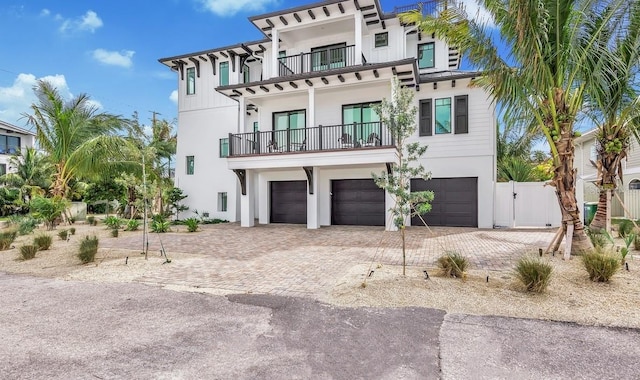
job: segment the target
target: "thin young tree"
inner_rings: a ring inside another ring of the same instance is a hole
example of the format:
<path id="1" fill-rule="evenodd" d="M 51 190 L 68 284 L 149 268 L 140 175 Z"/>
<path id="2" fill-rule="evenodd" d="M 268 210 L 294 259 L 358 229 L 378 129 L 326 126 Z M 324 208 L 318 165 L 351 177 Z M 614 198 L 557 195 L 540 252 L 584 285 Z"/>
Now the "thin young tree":
<path id="1" fill-rule="evenodd" d="M 473 83 L 486 89 L 496 101 L 503 104 L 507 120 L 534 120 L 533 127 L 544 136 L 549 145 L 554 168 L 554 177 L 550 182 L 555 188 L 562 216 L 562 227 L 554 244 L 555 249 L 564 235 L 570 235 L 571 253 L 577 253 L 593 247 L 584 230 L 576 197 L 576 172 L 574 165 L 575 150 L 573 140 L 576 135 L 575 121 L 585 102 L 585 89 L 594 81 L 606 80 L 607 74 L 597 62 L 603 56 L 603 48 L 598 42 L 603 34 L 611 34 L 623 25 L 619 23 L 620 15 L 628 11 L 632 1 L 626 0 L 481 0 L 480 3 L 492 17 L 500 37 L 508 52 L 506 59 L 501 56 L 490 29 L 474 18 L 470 18 L 462 8 L 453 6 L 445 9 L 435 16 L 412 12 L 401 16 L 404 23 L 415 23 L 422 32 L 447 41 L 450 46 L 458 47 L 463 55 L 484 74 Z"/>
<path id="2" fill-rule="evenodd" d="M 406 275 L 406 223 L 412 216 L 425 214 L 431 210 L 431 205 L 434 195 L 432 191 L 411 191 L 410 186 L 411 179 L 420 178 L 428 180 L 431 176 L 419 162 L 426 151 L 427 147 L 417 142 L 410 142 L 416 131 L 416 117 L 417 109 L 414 104 L 412 90 L 400 86 L 399 82 L 396 78 L 392 85 L 392 100 L 383 99 L 381 103 L 374 108 L 379 117 L 381 122 L 390 132 L 397 149 L 397 161 L 392 164 L 391 171 L 385 171 L 379 175 L 372 173 L 376 185 L 390 194 L 394 201 L 393 206 L 389 210 L 393 216 L 393 223 L 400 233 L 402 240 L 403 274 Z"/>

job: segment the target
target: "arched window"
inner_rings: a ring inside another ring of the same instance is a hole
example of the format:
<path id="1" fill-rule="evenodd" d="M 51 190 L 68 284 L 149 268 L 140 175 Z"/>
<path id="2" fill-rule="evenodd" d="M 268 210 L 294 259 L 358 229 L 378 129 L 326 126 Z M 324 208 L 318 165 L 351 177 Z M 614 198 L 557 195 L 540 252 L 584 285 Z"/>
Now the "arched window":
<path id="1" fill-rule="evenodd" d="M 640 190 L 640 180 L 638 179 L 634 179 L 629 182 L 629 190 Z"/>

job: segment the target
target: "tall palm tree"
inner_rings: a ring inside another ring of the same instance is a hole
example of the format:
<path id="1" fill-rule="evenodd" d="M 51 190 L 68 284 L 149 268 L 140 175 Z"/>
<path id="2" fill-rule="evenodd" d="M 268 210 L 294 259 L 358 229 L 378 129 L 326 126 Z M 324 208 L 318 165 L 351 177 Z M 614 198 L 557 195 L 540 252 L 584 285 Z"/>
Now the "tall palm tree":
<path id="1" fill-rule="evenodd" d="M 19 151 L 9 159 L 9 165 L 14 168 L 15 172 L 8 173 L 0 177 L 0 181 L 10 186 L 19 188 L 22 194 L 22 199 L 26 204 L 34 194 L 42 194 L 48 189 L 51 184 L 52 167 L 47 157 L 41 153 L 35 148 L 28 147 Z"/>
<path id="2" fill-rule="evenodd" d="M 90 97 L 84 93 L 66 102 L 57 89 L 47 81 L 39 81 L 34 89 L 38 101 L 31 106 L 32 114 L 25 114 L 28 123 L 36 128 L 36 135 L 40 148 L 48 154 L 54 167 L 53 182 L 50 189 L 51 194 L 55 196 L 66 197 L 69 190 L 70 180 L 77 177 L 96 178 L 111 172 L 115 169 L 124 169 L 135 164 L 129 160 L 131 147 L 127 140 L 117 135 L 127 121 L 115 115 L 98 112 L 97 107 L 90 102 Z"/>
<path id="3" fill-rule="evenodd" d="M 600 43 L 609 53 L 607 58 L 601 60 L 600 64 L 605 65 L 609 76 L 603 80 L 592 83 L 587 89 L 588 97 L 588 112 L 598 126 L 596 137 L 596 149 L 598 156 L 596 166 L 598 174 L 596 184 L 599 189 L 599 199 L 596 215 L 589 226 L 596 229 L 611 228 L 607 223 L 607 211 L 610 206 L 611 196 L 623 179 L 622 162 L 629 150 L 632 136 L 640 142 L 640 99 L 633 80 L 637 77 L 640 66 L 640 2 L 635 2 L 623 22 L 628 24 L 622 34 L 604 35 Z"/>
<path id="4" fill-rule="evenodd" d="M 502 42 L 509 51 L 508 62 L 499 55 L 497 47 L 488 28 L 472 19 L 460 7 L 448 7 L 436 16 L 423 15 L 419 12 L 412 12 L 401 16 L 404 22 L 417 24 L 420 30 L 428 34 L 434 33 L 438 37 L 459 48 L 469 61 L 485 73 L 473 83 L 484 88 L 499 102 L 503 104 L 508 120 L 534 120 L 534 129 L 543 134 L 549 144 L 554 167 L 554 176 L 550 183 L 555 186 L 562 217 L 562 234 L 572 230 L 572 254 L 592 247 L 581 220 L 575 192 L 576 174 L 573 163 L 575 152 L 573 141 L 575 134 L 574 126 L 576 117 L 584 102 L 586 87 L 590 82 L 604 78 L 603 68 L 597 64 L 603 48 L 598 42 L 601 34 L 621 26 L 618 22 L 621 14 L 630 6 L 629 0 L 479 0 L 493 18 Z M 592 14 L 600 14 L 600 24 L 595 24 Z"/>

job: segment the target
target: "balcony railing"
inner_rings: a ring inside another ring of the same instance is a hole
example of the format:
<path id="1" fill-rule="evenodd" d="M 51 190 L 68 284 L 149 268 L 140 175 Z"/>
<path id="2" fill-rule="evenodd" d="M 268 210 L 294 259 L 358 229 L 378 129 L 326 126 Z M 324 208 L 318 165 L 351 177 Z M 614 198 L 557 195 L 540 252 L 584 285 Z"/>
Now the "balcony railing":
<path id="1" fill-rule="evenodd" d="M 457 4 L 455 0 L 433 0 L 429 1 L 423 1 L 408 5 L 395 7 L 393 13 L 397 15 L 398 14 L 416 10 L 420 11 L 424 15 L 435 15 L 444 10 Z"/>
<path id="2" fill-rule="evenodd" d="M 279 76 L 286 76 L 312 72 L 322 71 L 352 66 L 356 65 L 356 56 L 355 45 L 329 48 L 308 53 L 302 53 L 295 55 L 287 56 L 278 58 L 279 64 Z M 362 62 L 367 63 L 363 55 Z"/>
<path id="3" fill-rule="evenodd" d="M 253 155 L 331 151 L 347 149 L 352 150 L 395 146 L 395 141 L 390 131 L 380 122 L 371 122 L 369 123 L 357 123 L 341 125 L 322 126 L 307 128 L 233 134 L 229 134 L 229 157 Z"/>

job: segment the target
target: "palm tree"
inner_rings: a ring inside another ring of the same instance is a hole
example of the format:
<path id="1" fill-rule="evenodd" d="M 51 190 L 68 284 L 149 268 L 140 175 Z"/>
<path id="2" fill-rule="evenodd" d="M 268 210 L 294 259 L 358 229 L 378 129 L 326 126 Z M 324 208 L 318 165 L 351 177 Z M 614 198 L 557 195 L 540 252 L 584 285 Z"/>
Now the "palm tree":
<path id="1" fill-rule="evenodd" d="M 600 229 L 606 228 L 610 230 L 610 225 L 607 221 L 607 211 L 610 206 L 611 195 L 618 185 L 618 181 L 622 181 L 622 160 L 627 156 L 632 136 L 640 141 L 640 100 L 636 89 L 632 83 L 640 66 L 640 2 L 635 2 L 628 14 L 626 34 L 606 36 L 599 42 L 609 53 L 608 59 L 602 59 L 600 65 L 606 65 L 606 71 L 610 74 L 603 80 L 592 83 L 587 89 L 590 115 L 598 127 L 596 135 L 596 148 L 598 156 L 596 164 L 598 174 L 596 184 L 599 189 L 599 200 L 596 214 L 590 225 L 591 228 Z"/>
<path id="2" fill-rule="evenodd" d="M 135 162 L 129 161 L 131 146 L 126 140 L 116 134 L 127 124 L 126 120 L 111 114 L 98 112 L 97 107 L 91 103 L 89 95 L 81 94 L 66 102 L 55 87 L 47 81 L 39 81 L 34 89 L 38 101 L 31 106 L 33 115 L 25 114 L 28 123 L 36 128 L 36 135 L 40 148 L 48 154 L 54 167 L 53 181 L 50 191 L 53 196 L 67 197 L 71 180 L 76 177 L 95 178 L 129 167 L 134 167 Z"/>
<path id="3" fill-rule="evenodd" d="M 27 202 L 34 194 L 38 194 L 42 195 L 51 184 L 52 167 L 47 157 L 41 153 L 36 148 L 28 147 L 23 150 L 19 151 L 9 159 L 9 165 L 15 169 L 15 172 L 5 174 L 0 179 L 3 183 L 20 189 L 22 194 L 23 201 Z"/>
<path id="4" fill-rule="evenodd" d="M 572 230 L 572 254 L 592 247 L 584 230 L 575 193 L 576 175 L 573 164 L 575 152 L 573 141 L 575 135 L 574 122 L 584 103 L 585 89 L 589 83 L 604 79 L 603 68 L 596 63 L 602 56 L 601 35 L 623 25 L 617 21 L 630 5 L 628 0 L 597 1 L 593 0 L 481 0 L 480 2 L 492 17 L 509 54 L 508 58 L 512 65 L 500 56 L 491 34 L 486 27 L 469 18 L 464 9 L 449 6 L 436 17 L 413 12 L 401 16 L 404 22 L 417 24 L 420 30 L 428 34 L 434 33 L 438 37 L 459 48 L 469 61 L 485 72 L 473 83 L 484 88 L 504 107 L 507 120 L 533 120 L 536 131 L 543 134 L 549 145 L 554 167 L 554 176 L 550 183 L 555 186 L 562 217 L 562 236 Z M 598 25 L 593 14 L 600 15 Z M 555 249 L 561 240 L 557 239 Z"/>

